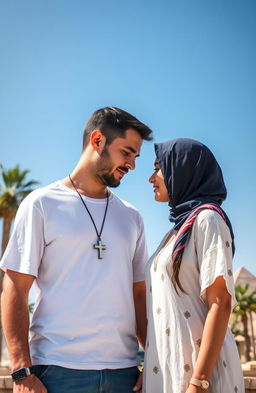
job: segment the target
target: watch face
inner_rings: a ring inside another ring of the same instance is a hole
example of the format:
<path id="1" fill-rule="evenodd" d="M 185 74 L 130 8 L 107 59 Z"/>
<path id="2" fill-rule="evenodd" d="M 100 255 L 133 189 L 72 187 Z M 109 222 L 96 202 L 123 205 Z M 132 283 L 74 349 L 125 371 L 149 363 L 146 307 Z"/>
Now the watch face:
<path id="1" fill-rule="evenodd" d="M 25 368 L 21 368 L 15 371 L 11 374 L 12 378 L 12 379 L 14 382 L 19 380 L 22 379 L 26 378 L 29 374 L 30 376 L 30 370 L 31 369 L 23 367 Z"/>
<path id="2" fill-rule="evenodd" d="M 205 380 L 202 380 L 201 382 L 201 386 L 203 389 L 207 389 L 209 386 L 209 382 Z"/>

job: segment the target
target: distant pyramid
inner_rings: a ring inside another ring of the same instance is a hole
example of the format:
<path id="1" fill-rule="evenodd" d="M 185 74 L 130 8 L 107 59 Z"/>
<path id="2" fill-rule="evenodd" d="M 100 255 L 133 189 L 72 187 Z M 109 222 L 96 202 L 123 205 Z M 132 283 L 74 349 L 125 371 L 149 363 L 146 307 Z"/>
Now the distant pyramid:
<path id="1" fill-rule="evenodd" d="M 254 275 L 250 272 L 244 267 L 241 267 L 237 269 L 234 274 L 234 281 L 235 285 L 240 285 L 245 286 L 243 285 L 249 284 L 249 290 L 250 292 L 254 290 L 256 290 L 256 276 Z"/>

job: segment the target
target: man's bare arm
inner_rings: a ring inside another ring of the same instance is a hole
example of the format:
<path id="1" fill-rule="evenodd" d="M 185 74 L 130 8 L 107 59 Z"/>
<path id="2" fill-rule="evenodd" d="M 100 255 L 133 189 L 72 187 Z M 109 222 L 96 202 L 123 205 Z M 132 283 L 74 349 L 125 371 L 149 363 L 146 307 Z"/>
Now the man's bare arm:
<path id="1" fill-rule="evenodd" d="M 29 320 L 28 299 L 29 291 L 35 278 L 34 276 L 8 270 L 5 274 L 3 285 L 3 291 L 1 297 L 2 319 L 3 330 L 6 340 L 9 352 L 12 370 L 16 370 L 23 367 L 28 367 L 32 365 L 29 350 L 28 338 L 29 324 Z M 13 391 L 16 393 L 28 391 L 25 389 L 29 388 L 31 393 L 47 393 L 46 389 L 40 381 L 35 375 L 31 375 L 15 383 Z"/>
<path id="2" fill-rule="evenodd" d="M 4 279 L 3 286 L 3 290 L 1 298 L 2 316 L 3 331 L 6 339 L 11 361 L 11 366 L 13 370 L 23 367 L 27 367 L 31 366 L 31 361 L 29 353 L 28 340 L 29 319 L 28 300 L 29 291 L 34 280 L 34 276 L 18 273 L 7 269 Z"/>
<path id="3" fill-rule="evenodd" d="M 146 306 L 146 286 L 144 281 L 142 281 L 133 284 L 133 290 L 135 310 L 136 319 L 137 327 L 137 336 L 142 347 L 145 348 L 147 329 Z M 138 379 L 133 389 L 134 392 L 141 392 L 142 386 L 142 374 L 140 374 Z"/>
<path id="4" fill-rule="evenodd" d="M 142 282 L 137 282 L 133 284 L 133 291 L 134 299 L 135 311 L 137 327 L 137 336 L 142 347 L 145 348 L 147 329 L 146 307 L 146 286 L 144 281 L 140 281 Z"/>

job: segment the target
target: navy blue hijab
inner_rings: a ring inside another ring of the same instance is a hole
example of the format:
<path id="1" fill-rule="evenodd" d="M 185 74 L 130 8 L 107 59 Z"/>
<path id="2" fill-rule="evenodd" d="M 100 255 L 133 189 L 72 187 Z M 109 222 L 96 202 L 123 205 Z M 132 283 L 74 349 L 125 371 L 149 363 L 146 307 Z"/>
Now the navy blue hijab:
<path id="1" fill-rule="evenodd" d="M 169 204 L 170 208 L 170 213 L 169 220 L 174 223 L 174 229 L 178 230 L 192 211 L 204 204 L 211 203 L 215 204 L 219 207 L 226 198 L 227 193 L 221 169 L 214 156 L 210 150 L 203 144 L 193 139 L 179 138 L 162 143 L 155 144 L 156 157 L 164 177 L 165 184 L 167 188 L 170 200 Z M 225 215 L 226 221 L 231 233 L 232 241 L 234 237 L 231 224 L 225 212 L 221 209 Z M 234 241 L 232 247 L 234 252 Z"/>

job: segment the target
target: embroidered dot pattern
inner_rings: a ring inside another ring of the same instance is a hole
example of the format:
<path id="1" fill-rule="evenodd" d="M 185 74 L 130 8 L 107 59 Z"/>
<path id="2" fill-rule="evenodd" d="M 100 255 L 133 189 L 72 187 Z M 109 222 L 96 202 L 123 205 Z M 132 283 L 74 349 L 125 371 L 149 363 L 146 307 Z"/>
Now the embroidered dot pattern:
<path id="1" fill-rule="evenodd" d="M 160 271 L 155 275 L 154 275 L 159 284 L 165 280 L 165 274 Z M 167 336 L 165 339 L 167 344 L 168 340 L 167 337 L 169 337 L 171 333 L 171 329 L 170 329 L 167 324 L 167 328 L 165 325 L 165 335 Z M 185 312 L 183 312 L 184 318 L 189 319 L 191 316 L 191 311 L 193 316 L 193 314 L 192 310 L 185 310 Z M 191 365 L 189 364 L 184 364 L 184 371 L 188 374 L 191 370 Z M 153 372 L 156 376 L 160 371 L 159 367 L 155 365 L 152 369 Z M 159 317 L 161 313 L 162 315 L 162 309 L 158 306 L 155 310 L 156 313 Z M 200 346 L 202 341 L 199 337 L 195 342 L 195 343 L 199 348 Z M 232 270 L 228 268 L 227 273 L 229 277 L 233 276 Z M 233 385 L 233 391 L 234 393 L 238 393 L 238 387 Z M 228 248 L 232 245 L 229 243 L 231 242 L 227 241 L 223 244 Z M 228 370 L 226 361 L 222 360 L 223 367 Z M 150 284 L 149 291 L 152 295 L 152 287 Z M 157 264 L 155 264 L 154 269 L 155 273 L 157 270 Z M 149 342 L 147 339 L 147 343 L 146 346 L 149 347 Z M 154 345 L 153 342 L 152 345 Z"/>
<path id="2" fill-rule="evenodd" d="M 201 343 L 201 339 L 198 339 L 196 342 L 196 343 L 200 348 Z"/>
<path id="3" fill-rule="evenodd" d="M 156 311 L 156 312 L 159 316 L 161 313 L 161 308 L 159 306 Z"/>
<path id="4" fill-rule="evenodd" d="M 153 369 L 153 371 L 156 375 L 159 371 L 159 369 L 156 365 Z"/>
<path id="5" fill-rule="evenodd" d="M 187 364 L 184 365 L 184 370 L 187 372 L 191 371 L 190 370 L 190 366 Z"/>

